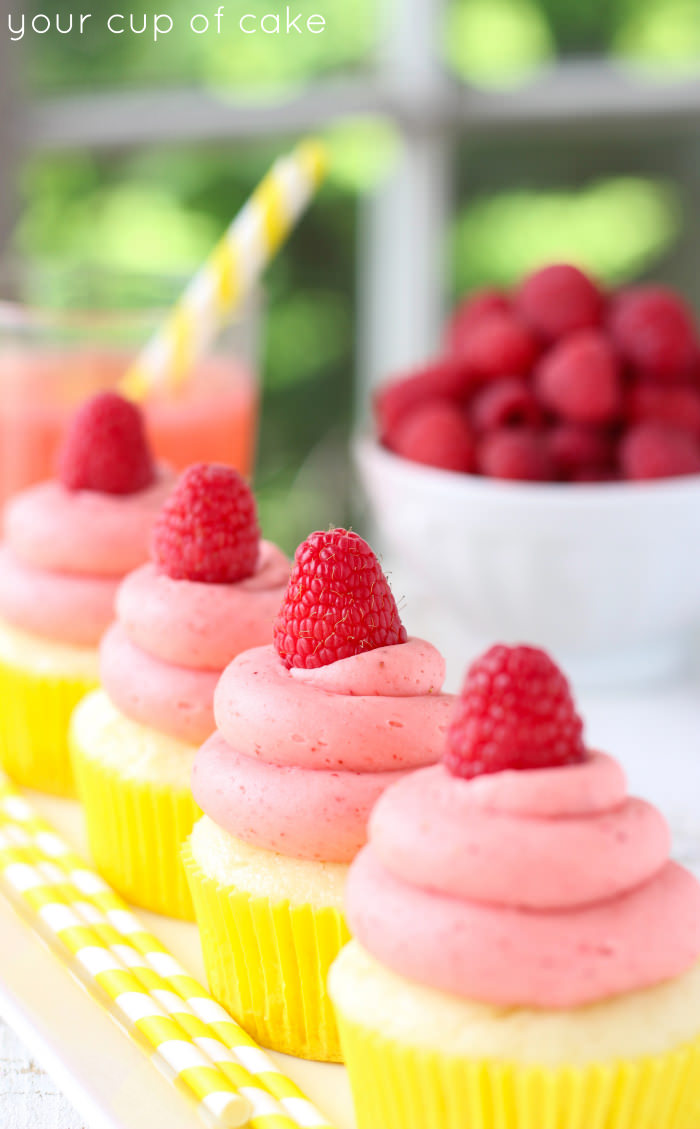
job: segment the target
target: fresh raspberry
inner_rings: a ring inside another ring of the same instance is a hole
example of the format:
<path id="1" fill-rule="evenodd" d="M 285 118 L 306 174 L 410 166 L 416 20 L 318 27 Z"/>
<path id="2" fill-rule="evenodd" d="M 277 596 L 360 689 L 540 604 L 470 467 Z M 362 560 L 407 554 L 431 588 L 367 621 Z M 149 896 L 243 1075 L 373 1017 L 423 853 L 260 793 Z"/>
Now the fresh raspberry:
<path id="1" fill-rule="evenodd" d="M 626 406 L 627 416 L 632 423 L 650 420 L 669 424 L 689 432 L 700 440 L 700 392 L 688 385 L 663 385 L 647 380 L 640 380 L 631 385 L 628 392 Z"/>
<path id="2" fill-rule="evenodd" d="M 624 478 L 634 480 L 645 480 L 696 474 L 700 473 L 700 445 L 688 432 L 664 423 L 649 421 L 634 425 L 627 432 L 620 443 L 620 461 Z"/>
<path id="3" fill-rule="evenodd" d="M 700 387 L 700 342 L 696 340 L 696 343 L 693 354 L 693 359 L 687 374 L 687 381 L 696 388 Z"/>
<path id="4" fill-rule="evenodd" d="M 613 305 L 609 325 L 612 338 L 620 354 L 638 375 L 667 382 L 671 382 L 689 376 L 696 354 L 695 331 L 691 314 L 679 295 L 668 289 L 658 286 L 642 286 L 619 293 Z"/>
<path id="5" fill-rule="evenodd" d="M 152 556 L 158 570 L 172 578 L 208 583 L 234 583 L 254 574 L 258 560 L 260 533 L 254 496 L 250 488 L 240 474 L 232 468 L 217 464 L 196 463 L 186 469 L 155 521 L 152 536 Z"/>
<path id="6" fill-rule="evenodd" d="M 605 336 L 597 330 L 582 330 L 562 340 L 543 358 L 535 373 L 535 390 L 544 406 L 564 420 L 580 423 L 605 423 L 614 420 L 622 409 L 622 386 L 616 357 Z"/>
<path id="7" fill-rule="evenodd" d="M 374 410 L 381 442 L 388 446 L 392 446 L 392 437 L 402 418 L 418 406 L 430 400 L 441 399 L 448 401 L 459 401 L 469 390 L 471 379 L 463 361 L 452 357 L 441 358 L 405 377 L 393 380 L 379 388 L 374 398 Z"/>
<path id="8" fill-rule="evenodd" d="M 91 398 L 80 407 L 71 420 L 57 458 L 57 475 L 62 484 L 69 490 L 87 490 L 119 495 L 130 494 L 140 491 L 152 484 L 155 478 L 154 462 L 146 436 L 142 414 L 138 407 L 115 392 L 105 391 Z"/>
<path id="9" fill-rule="evenodd" d="M 471 420 L 476 430 L 480 432 L 493 430 L 502 427 L 523 425 L 537 427 L 542 421 L 542 411 L 526 380 L 516 377 L 505 377 L 490 382 L 477 393 L 471 405 Z"/>
<path id="10" fill-rule="evenodd" d="M 415 462 L 452 471 L 468 472 L 474 469 L 474 446 L 470 429 L 463 413 L 456 405 L 444 401 L 436 400 L 418 406 L 401 420 L 397 426 L 392 441 L 392 449 L 398 454 Z"/>
<path id="11" fill-rule="evenodd" d="M 477 467 L 481 474 L 491 477 L 503 479 L 531 481 L 545 481 L 553 478 L 553 468 L 543 434 L 534 429 L 518 428 L 502 428 L 484 435 L 477 448 Z"/>
<path id="12" fill-rule="evenodd" d="M 538 354 L 537 343 L 527 328 L 511 313 L 493 313 L 477 323 L 464 337 L 460 354 L 475 379 L 483 381 L 505 376 L 524 376 L 530 372 Z"/>
<path id="13" fill-rule="evenodd" d="M 544 651 L 528 646 L 508 646 L 500 644 L 492 647 L 469 667 L 448 733 L 443 762 L 451 775 L 468 779 L 481 775 L 510 770 L 527 770 L 558 767 L 580 763 L 586 757 L 582 722 L 576 711 L 568 682 L 562 672 Z"/>
<path id="14" fill-rule="evenodd" d="M 606 433 L 596 428 L 582 424 L 562 423 L 552 428 L 548 438 L 549 449 L 558 479 L 584 481 L 598 481 L 611 476 L 614 459 L 613 441 Z"/>
<path id="15" fill-rule="evenodd" d="M 599 325 L 603 316 L 604 299 L 599 289 L 589 277 L 576 267 L 568 264 L 552 264 L 531 274 L 524 279 L 515 297 L 515 309 L 533 330 L 547 341 L 551 341 L 579 330 Z"/>
<path id="16" fill-rule="evenodd" d="M 354 532 L 340 529 L 314 532 L 298 547 L 290 580 L 273 632 L 274 645 L 285 666 L 312 669 L 373 649 L 405 642 L 408 636 L 401 622 L 395 600 L 377 558 L 367 543 Z"/>
<path id="17" fill-rule="evenodd" d="M 502 292 L 495 289 L 484 289 L 472 293 L 458 304 L 447 323 L 445 331 L 445 348 L 452 352 L 462 352 L 466 338 L 476 325 L 491 314 L 509 313 L 510 305 L 508 297 Z"/>

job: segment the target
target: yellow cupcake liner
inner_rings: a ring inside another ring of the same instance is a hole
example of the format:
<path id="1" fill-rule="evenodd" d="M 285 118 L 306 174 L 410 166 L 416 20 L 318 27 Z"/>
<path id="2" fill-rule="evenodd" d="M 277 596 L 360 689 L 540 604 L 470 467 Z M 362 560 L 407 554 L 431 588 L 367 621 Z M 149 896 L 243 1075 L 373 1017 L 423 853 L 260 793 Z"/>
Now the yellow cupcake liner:
<path id="1" fill-rule="evenodd" d="M 332 907 L 316 908 L 312 905 L 294 906 L 286 900 L 273 900 L 220 884 L 200 869 L 187 843 L 183 849 L 183 858 L 190 883 L 206 969 L 212 994 L 258 1043 L 266 1047 L 306 1059 L 328 1062 L 342 1062 L 334 1011 L 326 987 L 327 973 L 333 961 L 350 938 L 343 914 Z"/>
<path id="2" fill-rule="evenodd" d="M 79 701 L 97 686 L 97 679 L 86 677 L 45 675 L 0 661 L 0 763 L 10 777 L 20 785 L 63 796 L 74 797 L 76 791 L 70 756 L 68 734 L 71 714 Z"/>
<path id="3" fill-rule="evenodd" d="M 142 781 L 123 775 L 116 769 L 101 762 L 80 746 L 72 729 L 70 737 L 73 767 L 79 796 L 84 806 L 88 843 L 97 869 L 113 888 L 134 905 L 162 914 L 190 921 L 194 921 L 194 909 L 181 856 L 181 848 L 201 814 L 188 788 Z"/>
<path id="4" fill-rule="evenodd" d="M 700 1129 L 700 1040 L 667 1053 L 643 1059 L 577 1066 L 545 1067 L 468 1060 L 384 1037 L 376 1031 L 346 1017 L 339 1008 L 337 1014 L 342 1046 L 350 1077 L 359 1129 L 599 1129 Z"/>

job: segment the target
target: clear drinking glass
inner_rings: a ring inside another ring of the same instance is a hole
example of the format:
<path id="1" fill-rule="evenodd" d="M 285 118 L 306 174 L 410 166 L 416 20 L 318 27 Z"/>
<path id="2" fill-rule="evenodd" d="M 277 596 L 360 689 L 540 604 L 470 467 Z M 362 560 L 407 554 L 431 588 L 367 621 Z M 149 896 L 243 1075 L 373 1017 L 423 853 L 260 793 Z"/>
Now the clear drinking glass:
<path id="1" fill-rule="evenodd" d="M 114 387 L 181 291 L 183 282 L 161 278 L 85 271 L 41 272 L 13 267 L 0 274 L 0 504 L 19 489 L 52 475 L 56 452 L 68 419 L 81 401 L 99 390 Z M 257 295 L 224 330 L 212 352 L 199 362 L 180 390 L 151 393 L 143 404 L 149 434 L 157 456 L 179 469 L 197 460 L 224 462 L 250 475 L 255 451 L 259 405 L 257 362 L 260 299 Z"/>

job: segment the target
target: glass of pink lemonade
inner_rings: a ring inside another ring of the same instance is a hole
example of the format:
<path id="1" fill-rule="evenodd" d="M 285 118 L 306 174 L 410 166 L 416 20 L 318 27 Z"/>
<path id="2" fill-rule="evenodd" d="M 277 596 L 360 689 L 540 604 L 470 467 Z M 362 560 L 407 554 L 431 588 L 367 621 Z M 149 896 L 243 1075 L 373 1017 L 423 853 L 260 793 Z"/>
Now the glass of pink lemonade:
<path id="1" fill-rule="evenodd" d="M 84 274 L 83 278 L 69 277 L 61 287 L 59 275 L 42 288 L 16 274 L 0 287 L 0 505 L 15 491 L 53 475 L 56 451 L 66 424 L 77 405 L 95 392 L 115 386 L 179 293 L 178 285 L 155 279 Z M 157 456 L 178 469 L 200 460 L 227 463 L 249 476 L 254 462 L 260 392 L 256 369 L 259 321 L 257 298 L 232 320 L 218 340 L 214 351 L 198 362 L 178 391 L 163 389 L 149 394 L 143 403 L 148 429 Z M 54 292 L 61 295 L 60 307 L 53 299 Z"/>

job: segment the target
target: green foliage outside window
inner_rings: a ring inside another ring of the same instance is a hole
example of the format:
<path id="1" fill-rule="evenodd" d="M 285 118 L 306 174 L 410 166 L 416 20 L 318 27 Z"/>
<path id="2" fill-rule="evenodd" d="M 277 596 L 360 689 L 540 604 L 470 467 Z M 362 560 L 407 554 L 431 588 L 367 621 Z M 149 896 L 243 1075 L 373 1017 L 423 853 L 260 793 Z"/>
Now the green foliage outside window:
<path id="1" fill-rule="evenodd" d="M 399 142 L 395 129 L 385 120 L 340 121 L 328 131 L 333 170 L 324 191 L 267 277 L 268 316 L 264 362 L 265 404 L 257 477 L 266 532 L 289 548 L 305 534 L 310 512 L 340 522 L 348 519 L 344 442 L 350 429 L 355 359 L 355 251 L 358 214 L 364 196 L 391 170 Z M 21 174 L 16 250 L 39 262 L 91 262 L 110 267 L 186 275 L 204 255 L 288 138 L 272 138 L 248 144 L 164 146 L 105 155 L 70 152 L 27 156 Z M 655 268 L 678 240 L 683 220 L 677 195 L 664 177 L 597 169 L 584 174 L 577 185 L 550 183 L 539 172 L 539 144 L 533 143 L 514 182 L 490 171 L 488 145 L 479 155 L 486 168 L 478 189 L 462 199 L 449 234 L 454 293 L 486 283 L 509 284 L 523 270 L 549 257 L 572 257 L 590 266 L 611 283 Z M 35 37 L 15 46 L 27 91 L 42 96 L 112 87 L 146 88 L 193 84 L 251 100 L 289 94 L 312 81 L 369 71 L 386 34 L 386 21 L 373 0 L 304 0 L 296 6 L 307 14 L 320 10 L 327 16 L 327 33 L 289 45 L 285 38 L 171 35 L 155 46 L 144 37 Z M 561 54 L 600 52 L 667 74 L 698 65 L 700 30 L 695 0 L 614 0 L 604 5 L 575 0 L 452 0 L 445 13 L 445 65 L 462 81 L 512 87 Z M 174 0 L 168 10 L 183 18 L 194 10 L 189 2 Z M 64 17 L 73 5 L 63 0 L 53 7 Z M 462 146 L 463 165 L 469 168 L 469 141 Z"/>

